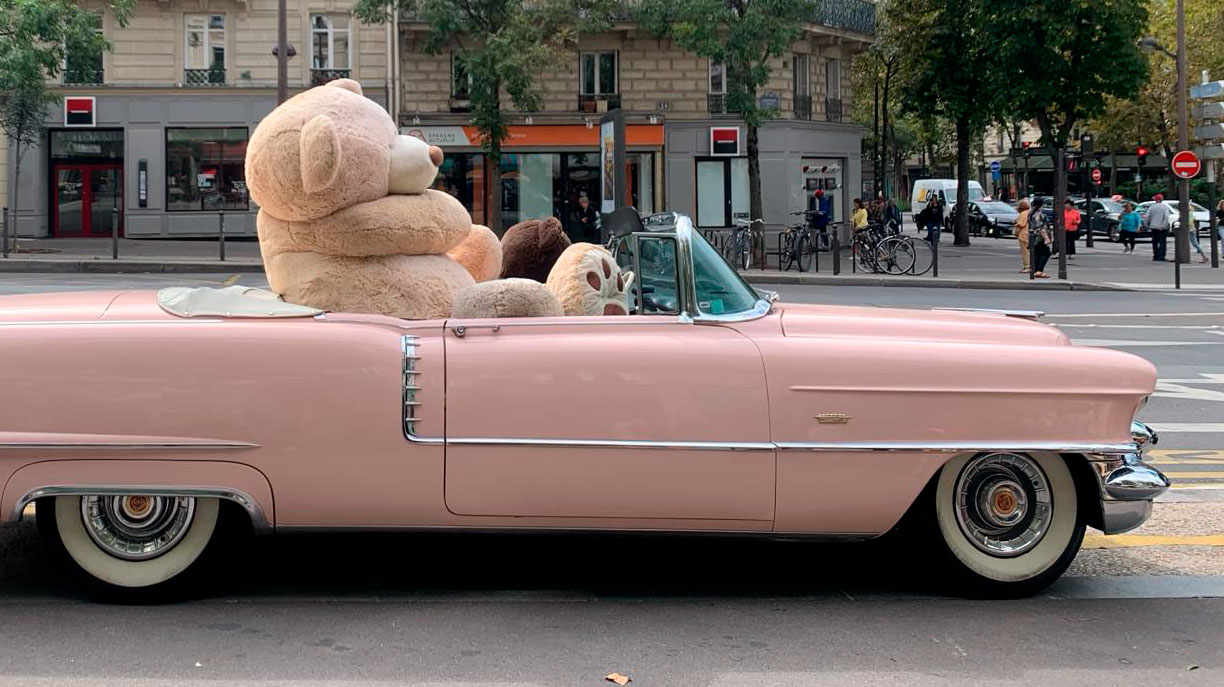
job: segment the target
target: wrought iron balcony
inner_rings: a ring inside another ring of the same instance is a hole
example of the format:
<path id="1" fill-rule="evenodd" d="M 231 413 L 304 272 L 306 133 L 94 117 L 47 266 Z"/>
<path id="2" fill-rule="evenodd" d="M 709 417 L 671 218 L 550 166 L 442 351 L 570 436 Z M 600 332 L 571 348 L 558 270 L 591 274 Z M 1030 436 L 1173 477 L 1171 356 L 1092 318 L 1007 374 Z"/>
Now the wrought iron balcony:
<path id="1" fill-rule="evenodd" d="M 797 94 L 793 96 L 794 110 L 794 118 L 802 120 L 811 120 L 812 116 L 812 99 L 810 95 L 803 95 Z"/>
<path id="2" fill-rule="evenodd" d="M 594 113 L 605 112 L 610 110 L 619 109 L 621 105 L 621 96 L 618 94 L 580 94 L 578 97 L 578 111 L 585 113 Z"/>
<path id="3" fill-rule="evenodd" d="M 816 22 L 825 26 L 867 35 L 874 36 L 876 32 L 876 3 L 868 0 L 818 0 Z"/>
<path id="4" fill-rule="evenodd" d="M 226 70 L 223 68 L 216 67 L 204 69 L 185 69 L 183 83 L 188 86 L 218 86 L 226 84 Z"/>
<path id="5" fill-rule="evenodd" d="M 337 79 L 346 78 L 350 76 L 350 69 L 319 69 L 311 68 L 311 86 L 318 86 Z"/>
<path id="6" fill-rule="evenodd" d="M 62 75 L 62 83 L 65 85 L 99 85 L 103 83 L 103 70 L 99 68 L 76 68 L 70 67 L 65 69 Z"/>
<path id="7" fill-rule="evenodd" d="M 826 98 L 825 103 L 825 120 L 831 122 L 841 122 L 846 121 L 846 113 L 842 99 Z"/>

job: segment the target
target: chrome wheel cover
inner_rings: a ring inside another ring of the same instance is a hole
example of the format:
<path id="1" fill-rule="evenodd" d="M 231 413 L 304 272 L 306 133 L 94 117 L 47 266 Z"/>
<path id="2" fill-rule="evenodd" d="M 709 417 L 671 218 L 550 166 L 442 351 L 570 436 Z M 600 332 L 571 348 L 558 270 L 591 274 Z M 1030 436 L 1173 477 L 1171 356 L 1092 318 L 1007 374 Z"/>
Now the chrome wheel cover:
<path id="1" fill-rule="evenodd" d="M 186 534 L 193 520 L 196 502 L 195 497 L 176 497 L 129 494 L 125 495 L 90 495 L 81 497 L 81 513 L 86 532 L 102 551 L 117 558 L 134 561 L 152 559 L 172 549 Z"/>
<path id="2" fill-rule="evenodd" d="M 1008 453 L 994 453 L 976 457 L 968 462 L 957 479 L 955 490 L 956 520 L 962 533 L 976 548 L 989 555 L 1002 558 L 1019 556 L 1035 547 L 1048 531 L 1053 515 L 1052 493 L 1045 475 L 1037 463 L 1027 456 Z"/>

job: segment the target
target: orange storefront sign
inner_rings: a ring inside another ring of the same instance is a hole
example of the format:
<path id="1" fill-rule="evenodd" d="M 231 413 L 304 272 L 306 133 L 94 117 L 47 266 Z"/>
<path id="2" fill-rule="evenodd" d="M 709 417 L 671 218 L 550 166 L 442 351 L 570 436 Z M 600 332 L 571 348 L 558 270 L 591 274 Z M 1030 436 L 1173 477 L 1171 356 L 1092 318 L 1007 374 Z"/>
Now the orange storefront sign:
<path id="1" fill-rule="evenodd" d="M 510 126 L 508 138 L 503 142 L 503 148 L 522 147 L 547 147 L 554 146 L 598 148 L 599 127 L 595 126 L 588 128 L 583 125 L 533 125 L 529 126 Z M 480 134 L 474 126 L 419 126 L 404 128 L 403 133 L 420 138 L 433 145 L 445 146 L 480 146 Z M 662 147 L 664 142 L 663 125 L 628 125 L 626 129 L 626 145 L 633 147 Z"/>

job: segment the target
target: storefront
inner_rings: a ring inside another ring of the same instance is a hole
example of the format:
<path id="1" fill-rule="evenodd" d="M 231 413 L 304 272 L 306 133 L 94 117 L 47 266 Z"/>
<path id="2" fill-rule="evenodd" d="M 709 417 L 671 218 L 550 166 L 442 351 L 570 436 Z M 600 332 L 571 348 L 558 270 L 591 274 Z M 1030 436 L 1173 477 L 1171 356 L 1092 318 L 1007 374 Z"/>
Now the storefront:
<path id="1" fill-rule="evenodd" d="M 580 219 L 588 207 L 598 208 L 600 176 L 597 127 L 550 125 L 511 127 L 500 165 L 502 189 L 501 218 L 503 229 L 523 220 L 546 217 L 557 217 L 573 240 L 585 240 Z M 451 193 L 471 211 L 474 223 L 487 224 L 489 219 L 488 161 L 479 148 L 479 135 L 472 126 L 417 126 L 404 128 L 402 132 L 443 148 L 447 155 L 434 187 Z M 626 202 L 646 215 L 661 207 L 662 192 L 661 179 L 663 126 L 631 125 L 627 127 Z"/>
<path id="2" fill-rule="evenodd" d="M 861 163 L 861 130 L 856 126 L 819 122 L 774 120 L 761 127 L 759 139 L 763 218 L 768 227 L 777 228 L 796 220 L 790 213 L 813 209 L 817 189 L 830 199 L 834 221 L 844 221 L 851 197 L 846 180 L 859 178 Z M 671 121 L 666 124 L 666 208 L 694 216 L 699 228 L 712 229 L 731 227 L 736 219 L 749 219 L 748 161 L 744 126 L 728 120 L 699 120 L 695 121 Z M 735 135 L 726 132 L 729 128 L 738 131 Z"/>

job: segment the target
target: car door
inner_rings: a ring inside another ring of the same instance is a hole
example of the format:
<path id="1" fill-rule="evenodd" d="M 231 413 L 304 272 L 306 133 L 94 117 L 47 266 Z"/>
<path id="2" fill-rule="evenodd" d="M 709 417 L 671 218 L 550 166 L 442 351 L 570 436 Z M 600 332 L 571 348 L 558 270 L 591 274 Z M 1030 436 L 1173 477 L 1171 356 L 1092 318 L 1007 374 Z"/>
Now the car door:
<path id="1" fill-rule="evenodd" d="M 691 521 L 693 527 L 709 528 L 709 521 L 756 521 L 768 529 L 773 516 L 775 478 L 763 360 L 754 342 L 729 327 L 694 323 L 675 314 L 448 321 L 446 336 L 446 459 L 445 498 L 448 509 L 458 515 L 557 518 L 581 521 L 569 524 L 600 526 L 598 521 Z M 666 290 L 658 273 L 651 283 L 656 296 Z"/>

